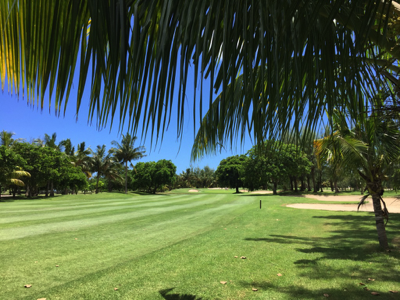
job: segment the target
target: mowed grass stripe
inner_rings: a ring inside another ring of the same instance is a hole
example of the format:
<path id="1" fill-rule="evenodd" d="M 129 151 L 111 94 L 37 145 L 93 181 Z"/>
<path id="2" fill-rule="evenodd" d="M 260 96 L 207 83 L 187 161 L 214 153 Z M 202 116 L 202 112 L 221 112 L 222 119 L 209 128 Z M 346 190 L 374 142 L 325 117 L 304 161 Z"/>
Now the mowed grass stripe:
<path id="1" fill-rule="evenodd" d="M 104 231 L 105 224 L 100 228 L 86 229 L 77 232 L 78 240 L 69 238 L 69 233 L 63 232 L 39 237 L 22 239 L 13 242 L 14 253 L 10 253 L 0 246 L 2 259 L 5 263 L 2 268 L 2 285 L 4 289 L 0 292 L 0 296 L 8 297 L 12 295 L 13 290 L 18 289 L 20 282 L 30 282 L 34 284 L 36 292 L 49 289 L 60 285 L 67 284 L 72 280 L 78 280 L 114 266 L 119 265 L 155 251 L 159 250 L 215 228 L 219 224 L 225 224 L 235 216 L 234 212 L 244 213 L 243 208 L 247 205 L 247 201 L 237 201 L 199 210 L 194 209 L 189 213 L 180 211 L 178 216 L 175 211 L 173 216 L 162 221 L 155 221 L 156 217 L 146 225 L 139 228 L 133 227 L 129 230 L 119 231 L 120 226 L 124 221 L 112 224 Z M 30 245 L 30 250 L 23 246 L 27 241 Z M 60 268 L 54 268 L 55 264 L 60 265 Z M 51 246 L 43 248 L 46 243 Z M 85 231 L 92 232 L 86 235 Z M 91 255 L 87 256 L 88 251 Z"/>
<path id="2" fill-rule="evenodd" d="M 206 195 L 195 196 L 194 201 L 192 196 L 192 202 L 187 204 L 173 205 L 166 207 L 159 207 L 131 212 L 127 212 L 91 218 L 90 215 L 86 215 L 86 218 L 75 220 L 59 222 L 53 222 L 26 226 L 5 228 L 0 230 L 0 240 L 8 240 L 22 238 L 35 235 L 58 232 L 60 231 L 78 230 L 84 227 L 96 226 L 100 224 L 117 222 L 123 220 L 128 220 L 134 218 L 143 217 L 157 214 L 161 214 L 171 212 L 175 210 L 188 209 L 188 208 L 211 204 L 225 197 L 225 195 L 212 196 L 209 200 L 200 200 L 201 198 L 210 197 Z M 75 217 L 79 217 L 79 210 L 77 210 Z"/>
<path id="3" fill-rule="evenodd" d="M 188 199 L 183 197 L 178 197 L 181 199 L 177 199 L 174 197 L 172 197 L 167 200 L 154 202 L 150 202 L 145 200 L 127 205 L 130 202 L 119 202 L 111 204 L 100 204 L 95 206 L 93 205 L 78 205 L 71 207 L 67 208 L 63 208 L 63 211 L 54 212 L 54 210 L 49 210 L 37 212 L 33 214 L 28 215 L 10 216 L 3 216 L 0 220 L 0 224 L 12 223 L 21 221 L 42 220 L 56 218 L 61 218 L 69 216 L 75 216 L 101 212 L 105 212 L 114 210 L 118 210 L 158 206 L 163 206 L 175 203 L 188 201 Z"/>
<path id="4" fill-rule="evenodd" d="M 145 202 L 157 202 L 158 200 L 167 198 L 170 199 L 185 198 L 185 195 L 173 195 L 175 196 L 161 197 L 140 196 L 135 197 L 126 199 L 127 198 L 123 198 L 108 200 L 101 200 L 97 201 L 93 200 L 84 201 L 80 200 L 68 200 L 61 202 L 55 200 L 54 204 L 41 205 L 34 203 L 38 201 L 25 200 L 16 202 L 8 203 L 0 203 L 1 208 L 0 213 L 8 214 L 11 213 L 17 213 L 19 214 L 23 212 L 27 213 L 58 210 L 71 209 L 75 207 L 89 207 L 94 206 L 122 204 Z M 27 207 L 31 209 L 20 209 L 23 208 L 27 208 Z M 116 201 L 118 200 L 125 200 L 123 201 Z M 30 202 L 27 205 L 26 202 Z"/>

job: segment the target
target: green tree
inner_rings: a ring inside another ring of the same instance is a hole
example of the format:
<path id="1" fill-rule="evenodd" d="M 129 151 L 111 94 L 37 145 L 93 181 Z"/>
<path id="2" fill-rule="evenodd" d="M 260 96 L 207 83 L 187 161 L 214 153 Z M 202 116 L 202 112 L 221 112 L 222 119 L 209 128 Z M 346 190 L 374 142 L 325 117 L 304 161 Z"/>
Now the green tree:
<path id="1" fill-rule="evenodd" d="M 143 146 L 141 146 L 134 148 L 134 144 L 137 138 L 136 136 L 131 136 L 128 132 L 127 134 L 123 136 L 121 143 L 119 143 L 116 141 L 112 141 L 112 144 L 117 148 L 112 148 L 111 151 L 117 161 L 124 165 L 125 169 L 125 194 L 127 194 L 128 176 L 128 162 L 139 159 L 144 157 L 145 149 Z"/>
<path id="2" fill-rule="evenodd" d="M 98 184 L 101 176 L 103 176 L 107 173 L 113 162 L 110 151 L 107 153 L 105 145 L 100 146 L 99 144 L 95 152 L 92 151 L 92 161 L 91 168 L 92 172 L 96 172 L 97 173 L 96 178 L 96 195 L 99 191 L 99 187 Z"/>
<path id="3" fill-rule="evenodd" d="M 91 148 L 86 148 L 85 142 L 81 142 L 83 143 L 78 144 L 77 150 L 74 154 L 72 161 L 74 162 L 75 166 L 80 167 L 82 171 L 86 176 L 88 179 L 92 177 L 91 171 L 92 159 L 90 156 L 92 152 Z"/>
<path id="4" fill-rule="evenodd" d="M 133 187 L 134 189 L 145 190 L 151 193 L 155 194 L 157 190 L 160 190 L 164 185 L 168 185 L 172 184 L 175 177 L 176 170 L 176 166 L 169 160 L 162 159 L 156 162 L 153 161 L 149 162 L 141 162 L 137 163 L 132 171 Z"/>
<path id="5" fill-rule="evenodd" d="M 299 177 L 303 174 L 309 174 L 311 170 L 311 163 L 307 157 L 307 155 L 294 145 L 290 144 L 285 144 L 281 142 L 271 141 L 266 141 L 261 148 L 255 146 L 247 152 L 248 158 L 245 164 L 244 169 L 245 186 L 252 190 L 259 188 L 261 186 L 265 186 L 269 183 L 271 183 L 273 187 L 273 194 L 277 194 L 277 187 L 287 182 L 291 182 L 293 177 Z"/>
<path id="6" fill-rule="evenodd" d="M 48 196 L 48 192 L 50 189 L 51 196 L 55 194 L 53 189 L 57 187 L 53 185 L 61 175 L 63 167 L 73 167 L 69 158 L 65 154 L 48 147 L 43 147 L 27 143 L 18 143 L 12 148 L 15 152 L 25 159 L 25 163 L 22 168 L 30 173 L 31 177 L 26 179 L 26 184 L 27 188 L 26 195 L 29 197 L 36 196 L 43 187 L 46 191 L 46 196 Z"/>
<path id="7" fill-rule="evenodd" d="M 381 112 L 375 111 L 361 123 L 361 122 L 354 123 L 350 125 L 344 114 L 337 112 L 332 116 L 334 127 L 334 132 L 329 136 L 316 141 L 317 153 L 320 158 L 331 161 L 334 165 L 352 167 L 363 179 L 369 193 L 362 199 L 361 204 L 368 196 L 372 196 L 378 239 L 381 247 L 388 248 L 388 243 L 385 228 L 384 220 L 388 213 L 384 202 L 382 198 L 384 191 L 383 183 L 386 179 L 385 171 L 387 167 L 391 162 L 396 161 L 400 154 L 400 132 L 397 124 L 391 120 L 386 118 Z M 381 201 L 385 205 L 382 210 Z"/>
<path id="8" fill-rule="evenodd" d="M 9 149 L 7 144 L 4 145 L 0 146 L 0 197 L 1 199 L 2 186 L 12 187 L 15 186 L 25 186 L 24 182 L 19 178 L 24 177 L 30 177 L 30 173 L 25 171 L 20 168 L 26 163 L 24 159 L 19 155 L 15 153 L 12 149 Z M 13 197 L 15 197 L 15 189 L 13 189 Z"/>
<path id="9" fill-rule="evenodd" d="M 220 185 L 225 186 L 236 189 L 236 193 L 239 193 L 239 187 L 243 186 L 242 178 L 244 169 L 244 164 L 247 159 L 246 155 L 235 155 L 237 156 L 232 156 L 222 160 L 216 170 L 215 174 Z"/>
<path id="10" fill-rule="evenodd" d="M 11 138 L 16 134 L 12 132 L 8 132 L 3 130 L 3 131 L 0 132 L 0 146 L 2 145 L 8 147 L 8 148 L 12 146 L 12 145 L 17 142 L 21 142 L 24 140 L 22 139 L 15 139 Z"/>

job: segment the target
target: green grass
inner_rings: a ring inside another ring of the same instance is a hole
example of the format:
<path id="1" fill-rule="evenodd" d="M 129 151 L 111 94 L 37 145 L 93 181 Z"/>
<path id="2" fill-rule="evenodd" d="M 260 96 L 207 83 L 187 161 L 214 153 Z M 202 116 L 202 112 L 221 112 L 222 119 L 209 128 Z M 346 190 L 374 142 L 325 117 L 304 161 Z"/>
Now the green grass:
<path id="1" fill-rule="evenodd" d="M 369 299 L 373 290 L 380 293 L 380 299 L 398 299 L 400 294 L 391 294 L 388 290 L 400 290 L 400 216 L 393 213 L 386 230 L 393 250 L 389 253 L 379 251 L 373 215 L 369 213 L 338 212 L 294 209 L 285 207 L 285 204 L 300 202 L 318 202 L 311 199 L 268 195 L 233 194 L 233 190 L 202 190 L 198 193 L 188 193 L 188 189 L 160 195 L 112 194 L 60 196 L 50 199 L 8 201 L 0 203 L 0 299 L 181 299 L 324 299 L 323 294 L 329 294 L 331 299 Z M 371 291 L 365 291 L 359 283 L 364 283 Z M 32 284 L 31 289 L 24 288 L 24 284 Z M 246 259 L 234 258 L 245 255 Z M 220 281 L 228 281 L 224 286 Z M 261 198 L 263 206 L 259 209 Z"/>

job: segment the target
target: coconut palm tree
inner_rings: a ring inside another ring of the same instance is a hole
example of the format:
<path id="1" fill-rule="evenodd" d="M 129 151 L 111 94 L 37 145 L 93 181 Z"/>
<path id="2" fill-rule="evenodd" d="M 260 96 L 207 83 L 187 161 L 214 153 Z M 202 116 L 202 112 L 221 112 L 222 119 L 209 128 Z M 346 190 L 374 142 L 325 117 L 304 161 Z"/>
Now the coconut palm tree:
<path id="1" fill-rule="evenodd" d="M 398 73 L 400 18 L 400 6 L 396 1 L 386 0 L 333 1 L 315 0 L 290 0 L 252 1 L 228 0 L 214 1 L 140 0 L 110 1 L 106 0 L 64 1 L 36 1 L 8 0 L 0 3 L 0 28 L 3 34 L 0 43 L 0 56 L 4 62 L 0 71 L 0 79 L 3 85 L 7 82 L 10 90 L 24 93 L 29 101 L 37 100 L 41 108 L 45 99 L 46 86 L 54 99 L 57 114 L 64 110 L 69 97 L 75 72 L 79 72 L 77 87 L 77 111 L 82 103 L 84 87 L 88 85 L 86 78 L 90 76 L 90 119 L 97 118 L 101 127 L 118 111 L 121 126 L 126 120 L 134 135 L 140 124 L 161 140 L 177 101 L 177 133 L 182 135 L 190 65 L 193 66 L 194 86 L 202 88 L 206 80 L 210 80 L 209 97 L 195 98 L 194 123 L 204 116 L 202 108 L 206 98 L 213 99 L 214 91 L 222 91 L 217 110 L 208 116 L 210 120 L 208 146 L 216 147 L 221 139 L 233 144 L 249 130 L 256 142 L 288 130 L 293 125 L 300 128 L 302 121 L 308 129 L 314 128 L 326 108 L 331 114 L 335 108 L 346 106 L 353 118 L 362 118 L 365 107 L 365 94 L 374 93 L 384 79 L 389 79 L 393 85 L 399 86 Z M 240 88 L 234 93 L 238 75 L 242 76 Z M 174 88 L 179 77 L 178 98 Z"/>
<path id="2" fill-rule="evenodd" d="M 367 187 L 368 194 L 361 199 L 360 206 L 368 196 L 372 197 L 379 242 L 381 247 L 388 248 L 388 243 L 386 235 L 384 219 L 386 218 L 388 213 L 385 203 L 382 198 L 384 191 L 383 185 L 386 175 L 386 168 L 392 161 L 396 161 L 400 154 L 400 133 L 398 125 L 392 120 L 384 117 L 381 112 L 374 112 L 362 122 L 352 123 L 350 126 L 348 120 L 345 115 L 336 111 L 332 117 L 334 126 L 334 130 L 331 135 L 315 141 L 316 152 L 320 160 L 327 160 L 332 164 L 339 167 L 345 166 L 354 168 L 363 179 Z M 382 210 L 381 202 L 384 205 Z"/>
<path id="3" fill-rule="evenodd" d="M 113 162 L 110 151 L 107 153 L 105 145 L 100 146 L 99 144 L 95 152 L 92 151 L 92 157 L 91 168 L 92 172 L 96 172 L 97 173 L 96 188 L 96 194 L 99 192 L 98 187 L 100 176 L 104 176 L 107 172 Z"/>
<path id="4" fill-rule="evenodd" d="M 91 155 L 92 151 L 90 148 L 86 148 L 85 142 L 83 142 L 79 144 L 78 143 L 77 150 L 74 154 L 73 159 L 73 161 L 75 165 L 81 167 L 82 171 L 86 176 L 89 179 L 92 175 L 90 169 L 91 169 L 92 159 L 89 155 Z"/>
<path id="5" fill-rule="evenodd" d="M 4 130 L 0 132 L 0 146 L 4 145 L 5 146 L 8 148 L 13 146 L 15 143 L 24 141 L 25 140 L 21 138 L 15 139 L 11 138 L 16 134 L 13 132 L 8 132 Z"/>
<path id="6" fill-rule="evenodd" d="M 63 140 L 59 143 L 58 147 L 68 156 L 71 158 L 74 156 L 75 149 L 76 148 L 72 146 L 72 143 L 70 139 L 69 138 L 64 140 Z"/>
<path id="7" fill-rule="evenodd" d="M 128 167 L 128 162 L 139 159 L 144 157 L 145 150 L 144 146 L 134 147 L 134 144 L 137 138 L 137 137 L 130 135 L 128 132 L 126 135 L 122 135 L 123 137 L 121 143 L 119 143 L 116 141 L 112 141 L 112 144 L 117 148 L 112 148 L 111 151 L 117 161 L 124 165 L 125 169 L 125 192 L 127 195 L 127 189 Z"/>
<path id="8" fill-rule="evenodd" d="M 12 188 L 13 198 L 15 198 L 16 188 L 17 187 L 21 187 L 25 186 L 25 184 L 23 180 L 21 180 L 21 178 L 26 177 L 31 177 L 31 174 L 28 172 L 21 169 L 23 168 L 18 167 L 17 168 L 8 174 L 6 174 L 7 180 L 6 185 L 8 182 L 9 187 Z"/>

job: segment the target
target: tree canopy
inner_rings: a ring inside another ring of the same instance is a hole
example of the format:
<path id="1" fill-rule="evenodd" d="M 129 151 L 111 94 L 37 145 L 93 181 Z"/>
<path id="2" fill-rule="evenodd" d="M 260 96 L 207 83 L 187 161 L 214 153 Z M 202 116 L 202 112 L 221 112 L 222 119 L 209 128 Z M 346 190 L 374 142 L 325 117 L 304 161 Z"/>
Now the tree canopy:
<path id="1" fill-rule="evenodd" d="M 248 156 L 249 158 L 244 165 L 244 171 L 243 175 L 245 179 L 245 186 L 252 190 L 257 189 L 262 186 L 266 186 L 268 182 L 271 183 L 273 187 L 273 193 L 277 195 L 277 186 L 280 184 L 291 181 L 293 177 L 295 182 L 297 182 L 297 178 L 310 172 L 311 168 L 311 163 L 305 154 L 299 148 L 294 145 L 281 143 L 273 141 L 266 141 L 261 149 L 256 147 L 254 147 L 248 151 Z"/>
<path id="2" fill-rule="evenodd" d="M 222 160 L 217 168 L 215 173 L 217 177 L 218 182 L 220 186 L 224 186 L 236 189 L 236 193 L 239 193 L 239 187 L 243 186 L 242 178 L 244 169 L 244 163 L 248 158 L 244 155 L 235 155 L 237 156 L 232 156 Z"/>
<path id="3" fill-rule="evenodd" d="M 134 168 L 131 172 L 133 181 L 133 185 L 134 189 L 144 190 L 151 193 L 155 194 L 159 190 L 165 185 L 172 184 L 175 177 L 176 170 L 176 166 L 169 160 L 162 159 L 156 162 L 152 161 L 148 162 L 140 162 L 136 164 Z"/>

